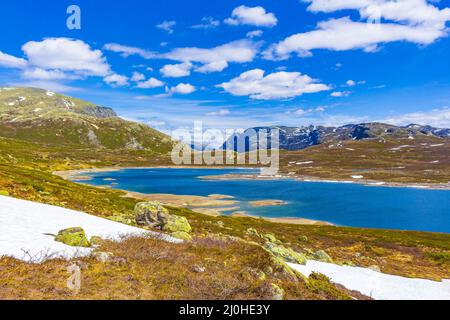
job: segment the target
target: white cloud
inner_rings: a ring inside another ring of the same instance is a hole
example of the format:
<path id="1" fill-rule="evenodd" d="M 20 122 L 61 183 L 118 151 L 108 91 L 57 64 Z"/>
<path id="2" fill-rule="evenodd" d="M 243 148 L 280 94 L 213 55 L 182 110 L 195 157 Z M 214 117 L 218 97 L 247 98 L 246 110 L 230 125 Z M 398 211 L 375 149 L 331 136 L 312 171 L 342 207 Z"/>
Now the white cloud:
<path id="1" fill-rule="evenodd" d="M 346 86 L 351 87 L 355 86 L 356 84 L 357 83 L 353 80 L 349 80 L 346 82 Z"/>
<path id="2" fill-rule="evenodd" d="M 231 18 L 226 19 L 224 22 L 229 25 L 251 25 L 269 27 L 274 27 L 277 23 L 277 19 L 273 13 L 266 12 L 266 9 L 260 6 L 254 7 L 248 7 L 243 5 L 234 9 L 232 13 Z"/>
<path id="3" fill-rule="evenodd" d="M 105 83 L 106 83 L 114 87 L 121 87 L 129 85 L 128 80 L 130 79 L 127 77 L 122 75 L 116 74 L 112 74 L 105 77 L 104 78 Z"/>
<path id="4" fill-rule="evenodd" d="M 314 49 L 323 49 L 335 51 L 342 51 L 356 49 L 361 49 L 367 52 L 374 52 L 378 50 L 378 44 L 400 41 L 406 41 L 422 45 L 429 45 L 438 39 L 447 35 L 447 30 L 429 26 L 419 25 L 415 26 L 392 23 L 370 24 L 363 22 L 357 22 L 353 21 L 348 17 L 338 19 L 332 19 L 319 23 L 317 29 L 309 32 L 296 34 L 289 37 L 268 49 L 263 54 L 266 59 L 280 60 L 289 58 L 292 53 L 297 53 L 300 57 L 311 56 Z"/>
<path id="5" fill-rule="evenodd" d="M 174 30 L 173 29 L 176 25 L 177 24 L 176 21 L 163 21 L 163 22 L 157 25 L 156 27 L 165 31 L 169 33 L 169 34 L 173 34 Z"/>
<path id="6" fill-rule="evenodd" d="M 150 59 L 155 57 L 156 53 L 148 51 L 140 48 L 129 46 L 127 46 L 115 43 L 109 43 L 104 46 L 104 49 L 110 51 L 118 53 L 122 56 L 126 58 L 132 55 L 138 55 L 146 59 Z"/>
<path id="7" fill-rule="evenodd" d="M 220 21 L 217 20 L 212 17 L 203 17 L 200 24 L 194 25 L 193 24 L 192 28 L 197 29 L 211 29 L 216 28 L 220 25 Z"/>
<path id="8" fill-rule="evenodd" d="M 12 83 L 9 85 L 14 86 L 29 87 L 36 88 L 40 88 L 55 92 L 63 93 L 70 92 L 80 91 L 84 89 L 66 85 L 58 82 L 53 81 L 37 80 L 30 80 L 32 81 L 28 81 L 17 83 Z"/>
<path id="9" fill-rule="evenodd" d="M 161 81 L 153 77 L 145 81 L 139 82 L 137 85 L 138 88 L 144 89 L 148 89 L 160 87 L 164 86 L 164 82 Z"/>
<path id="10" fill-rule="evenodd" d="M 415 25 L 419 24 L 442 29 L 445 27 L 445 23 L 450 20 L 450 9 L 448 8 L 441 10 L 424 0 L 402 0 L 398 1 L 388 0 L 302 0 L 310 4 L 308 10 L 312 12 L 323 12 L 328 13 L 343 10 L 358 10 L 361 17 L 376 20 L 380 18 L 393 21 L 406 23 L 410 25 Z"/>
<path id="11" fill-rule="evenodd" d="M 70 75 L 63 72 L 59 70 L 47 70 L 39 68 L 28 68 L 23 71 L 22 76 L 25 79 L 44 80 L 48 81 L 53 80 L 69 80 L 78 79 L 79 77 L 75 75 Z"/>
<path id="12" fill-rule="evenodd" d="M 195 69 L 195 71 L 202 73 L 207 73 L 218 72 L 222 71 L 228 67 L 228 65 L 227 61 L 215 61 L 217 62 L 212 62 L 204 65 Z"/>
<path id="13" fill-rule="evenodd" d="M 189 76 L 192 68 L 193 67 L 192 63 L 188 62 L 183 62 L 185 63 L 177 64 L 170 64 L 163 66 L 160 70 L 161 74 L 165 77 L 170 77 L 175 78 Z"/>
<path id="14" fill-rule="evenodd" d="M 239 77 L 235 78 L 228 82 L 217 85 L 230 94 L 237 96 L 249 96 L 253 99 L 263 100 L 267 100 L 289 98 L 300 96 L 306 93 L 314 93 L 322 91 L 330 90 L 330 87 L 324 84 L 318 83 L 318 81 L 306 75 L 296 72 L 277 72 L 264 76 L 265 72 L 259 68 L 242 73 Z"/>
<path id="15" fill-rule="evenodd" d="M 145 80 L 145 75 L 139 72 L 133 72 L 132 74 L 131 81 L 135 82 L 139 82 Z"/>
<path id="16" fill-rule="evenodd" d="M 261 30 L 253 30 L 255 31 L 251 31 L 246 34 L 246 37 L 251 38 L 261 37 L 263 35 L 263 31 Z"/>
<path id="17" fill-rule="evenodd" d="M 425 112 L 421 112 L 421 111 L 394 116 L 384 119 L 378 121 L 395 125 L 404 125 L 413 124 L 430 125 L 442 128 L 450 128 L 450 108 L 445 107 L 438 109 L 434 109 L 430 111 Z"/>
<path id="18" fill-rule="evenodd" d="M 176 86 L 169 89 L 170 93 L 177 94 L 182 94 L 184 95 L 192 93 L 196 91 L 196 89 L 193 85 L 186 83 L 181 83 Z"/>
<path id="19" fill-rule="evenodd" d="M 226 109 L 220 109 L 220 110 L 208 113 L 207 115 L 210 116 L 225 116 L 230 114 L 231 113 L 230 110 Z"/>
<path id="20" fill-rule="evenodd" d="M 196 67 L 196 71 L 207 73 L 208 72 L 222 71 L 227 67 L 229 63 L 244 63 L 253 61 L 259 50 L 260 44 L 246 39 L 231 42 L 226 44 L 211 48 L 206 48 L 188 47 L 176 48 L 169 52 L 165 53 L 155 53 L 139 48 L 126 46 L 118 44 L 108 44 L 104 48 L 118 53 L 125 57 L 135 54 L 147 59 L 166 59 L 181 62 L 199 63 L 203 66 Z"/>
<path id="21" fill-rule="evenodd" d="M 110 67 L 105 58 L 100 50 L 93 50 L 84 41 L 65 38 L 49 38 L 39 42 L 31 41 L 25 44 L 22 48 L 28 58 L 29 64 L 39 68 L 74 72 L 82 75 L 95 76 L 108 76 L 111 72 Z"/>
<path id="22" fill-rule="evenodd" d="M 15 68 L 25 68 L 27 64 L 27 61 L 21 58 L 18 58 L 11 55 L 6 54 L 0 51 L 0 67 Z"/>
<path id="23" fill-rule="evenodd" d="M 333 97 L 346 97 L 350 95 L 352 93 L 348 91 L 335 91 L 337 92 L 332 92 L 331 95 Z"/>

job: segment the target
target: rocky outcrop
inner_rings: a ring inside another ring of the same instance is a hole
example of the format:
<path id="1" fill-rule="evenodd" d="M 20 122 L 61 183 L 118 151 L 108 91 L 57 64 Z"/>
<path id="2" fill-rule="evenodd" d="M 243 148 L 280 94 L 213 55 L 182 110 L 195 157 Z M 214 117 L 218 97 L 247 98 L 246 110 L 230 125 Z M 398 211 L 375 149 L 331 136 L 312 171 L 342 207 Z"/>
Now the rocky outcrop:
<path id="1" fill-rule="evenodd" d="M 58 235 L 55 237 L 55 241 L 63 243 L 69 246 L 78 247 L 90 247 L 91 245 L 83 229 L 79 227 L 72 227 L 74 228 L 70 228 L 59 231 Z"/>
<path id="2" fill-rule="evenodd" d="M 163 207 L 162 203 L 155 201 L 145 202 L 138 203 L 135 207 L 134 211 L 136 222 L 139 226 L 161 227 L 168 223 L 170 215 L 167 209 Z"/>
<path id="3" fill-rule="evenodd" d="M 267 242 L 264 246 L 264 248 L 277 258 L 281 259 L 282 261 L 287 262 L 298 264 L 306 264 L 307 260 L 306 256 L 295 251 L 282 245 L 276 244 L 271 242 Z"/>
<path id="4" fill-rule="evenodd" d="M 188 241 L 192 240 L 190 233 L 192 229 L 187 219 L 183 217 L 171 214 L 169 212 L 160 202 L 154 201 L 146 202 L 138 203 L 135 208 L 134 211 L 136 223 L 141 226 L 147 226 L 161 230 L 165 232 L 171 233 L 172 236 L 176 238 Z"/>

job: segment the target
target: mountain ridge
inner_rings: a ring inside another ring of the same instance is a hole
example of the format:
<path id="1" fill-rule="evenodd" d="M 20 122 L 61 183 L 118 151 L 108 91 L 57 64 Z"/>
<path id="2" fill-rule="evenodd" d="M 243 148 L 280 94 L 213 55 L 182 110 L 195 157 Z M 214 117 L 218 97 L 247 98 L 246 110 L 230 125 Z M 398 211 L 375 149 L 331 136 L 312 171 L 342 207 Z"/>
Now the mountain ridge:
<path id="1" fill-rule="evenodd" d="M 298 127 L 276 126 L 256 127 L 247 129 L 242 133 L 233 135 L 223 144 L 222 148 L 228 150 L 233 150 L 239 152 L 255 151 L 258 147 L 257 142 L 254 136 L 262 131 L 269 132 L 275 129 L 280 129 L 279 149 L 292 151 L 301 150 L 325 143 L 339 143 L 343 141 L 350 140 L 383 139 L 387 137 L 405 138 L 414 139 L 415 136 L 420 135 L 432 136 L 438 138 L 450 138 L 450 129 L 442 128 L 437 128 L 427 125 L 412 124 L 405 126 L 398 126 L 377 122 L 368 122 L 370 123 L 350 124 L 336 127 L 318 126 L 306 126 Z M 241 141 L 240 146 L 235 142 Z M 270 149 L 271 145 L 269 140 L 268 146 Z"/>
<path id="2" fill-rule="evenodd" d="M 173 145 L 170 137 L 144 124 L 124 120 L 117 115 L 112 108 L 97 105 L 89 102 L 52 92 L 44 89 L 32 88 L 8 88 L 2 87 L 0 91 L 0 136 L 8 138 L 14 138 L 48 145 L 65 146 L 80 148 L 89 148 L 118 150 L 122 149 L 151 151 L 157 153 L 168 153 Z"/>

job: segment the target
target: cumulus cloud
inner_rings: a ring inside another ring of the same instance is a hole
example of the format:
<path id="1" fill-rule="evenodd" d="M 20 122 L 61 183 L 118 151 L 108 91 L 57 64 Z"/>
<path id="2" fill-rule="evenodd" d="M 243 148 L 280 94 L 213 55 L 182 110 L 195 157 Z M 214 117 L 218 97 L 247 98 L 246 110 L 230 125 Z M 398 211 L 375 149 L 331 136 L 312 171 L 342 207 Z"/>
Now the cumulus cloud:
<path id="1" fill-rule="evenodd" d="M 261 30 L 253 30 L 255 31 L 251 31 L 246 34 L 246 37 L 251 38 L 261 37 L 263 35 L 263 31 Z"/>
<path id="2" fill-rule="evenodd" d="M 416 24 L 424 24 L 440 28 L 445 27 L 445 23 L 450 20 L 450 9 L 448 8 L 441 10 L 424 0 L 402 0 L 398 1 L 390 0 L 302 0 L 310 4 L 307 9 L 312 12 L 322 12 L 329 13 L 341 10 L 358 10 L 361 18 L 377 19 L 382 18 L 393 21 L 402 22 L 413 25 Z"/>
<path id="3" fill-rule="evenodd" d="M 84 41 L 65 38 L 49 38 L 39 42 L 33 41 L 27 42 L 22 48 L 28 59 L 29 64 L 42 69 L 46 69 L 76 72 L 83 75 L 94 76 L 106 76 L 111 73 L 110 67 L 105 58 L 100 50 L 94 50 L 87 44 Z"/>
<path id="4" fill-rule="evenodd" d="M 437 40 L 448 35 L 446 24 L 450 19 L 450 8 L 440 9 L 424 0 L 404 0 L 400 1 L 386 0 L 302 0 L 309 3 L 308 10 L 312 12 L 321 12 L 328 13 L 343 10 L 357 10 L 362 20 L 367 19 L 367 22 L 361 21 L 354 21 L 347 17 L 319 22 L 315 30 L 293 35 L 274 45 L 264 53 L 264 58 L 276 60 L 287 59 L 293 52 L 302 57 L 312 55 L 312 50 L 319 49 L 338 51 L 361 49 L 367 52 L 374 52 L 379 49 L 379 45 L 392 42 L 404 41 L 422 45 L 428 45 L 433 43 Z"/>
<path id="5" fill-rule="evenodd" d="M 165 53 L 155 53 L 139 48 L 126 46 L 118 44 L 106 44 L 105 49 L 119 53 L 125 57 L 131 55 L 138 55 L 146 59 L 166 59 L 184 63 L 187 62 L 201 64 L 194 70 L 205 73 L 221 71 L 228 67 L 229 63 L 244 63 L 253 61 L 259 50 L 260 44 L 246 39 L 230 42 L 216 47 L 210 48 L 186 47 L 176 48 L 169 52 Z"/>
<path id="6" fill-rule="evenodd" d="M 134 55 L 138 55 L 146 59 L 150 59 L 155 57 L 156 54 L 154 53 L 137 47 L 127 46 L 115 43 L 109 43 L 104 46 L 104 49 L 109 51 L 118 53 L 125 58 Z"/>
<path id="7" fill-rule="evenodd" d="M 349 80 L 346 82 L 346 86 L 351 87 L 355 86 L 356 84 L 357 83 L 353 80 Z"/>
<path id="8" fill-rule="evenodd" d="M 190 94 L 196 91 L 196 87 L 188 83 L 181 83 L 176 86 L 169 89 L 169 92 L 173 94 L 184 94 L 182 95 Z"/>
<path id="9" fill-rule="evenodd" d="M 202 73 L 207 73 L 218 72 L 222 71 L 228 67 L 228 65 L 227 61 L 216 61 L 204 65 L 195 69 L 195 71 Z"/>
<path id="10" fill-rule="evenodd" d="M 132 74 L 131 81 L 135 82 L 139 82 L 145 80 L 145 75 L 139 72 L 133 72 Z"/>
<path id="11" fill-rule="evenodd" d="M 250 25 L 266 27 L 274 27 L 277 23 L 277 19 L 273 13 L 266 12 L 266 9 L 260 6 L 254 7 L 249 7 L 242 5 L 233 10 L 231 17 L 226 19 L 224 22 L 229 25 Z"/>
<path id="12" fill-rule="evenodd" d="M 259 68 L 242 73 L 239 77 L 235 78 L 228 82 L 217 85 L 222 88 L 227 92 L 236 96 L 248 96 L 253 99 L 264 100 L 280 99 L 297 97 L 307 93 L 313 93 L 330 90 L 329 86 L 320 83 L 307 75 L 303 75 L 298 72 L 277 72 L 264 76 L 265 72 Z"/>
<path id="13" fill-rule="evenodd" d="M 128 79 L 129 81 L 129 78 L 125 76 L 117 74 L 112 74 L 105 77 L 104 78 L 104 82 L 114 87 L 119 87 L 128 86 L 129 84 Z"/>
<path id="14" fill-rule="evenodd" d="M 212 29 L 216 28 L 220 25 L 220 21 L 215 19 L 212 17 L 203 17 L 200 24 L 194 25 L 190 28 L 197 29 Z"/>
<path id="15" fill-rule="evenodd" d="M 155 26 L 158 28 L 165 31 L 170 34 L 173 34 L 174 30 L 174 28 L 176 25 L 177 24 L 176 21 L 163 21 L 163 22 Z"/>
<path id="16" fill-rule="evenodd" d="M 138 88 L 145 89 L 150 89 L 164 86 L 165 84 L 165 83 L 153 77 L 152 77 L 146 81 L 139 82 L 137 85 Z"/>
<path id="17" fill-rule="evenodd" d="M 193 67 L 192 63 L 188 62 L 183 62 L 185 63 L 177 64 L 170 64 L 163 66 L 160 70 L 161 74 L 165 77 L 170 77 L 175 78 L 189 76 L 191 72 L 192 67 Z"/>
<path id="18" fill-rule="evenodd" d="M 325 49 L 335 51 L 343 51 L 355 49 L 361 49 L 367 52 L 374 52 L 378 50 L 378 44 L 400 41 L 406 41 L 422 45 L 428 45 L 447 34 L 446 30 L 431 27 L 419 26 L 413 26 L 390 23 L 374 24 L 368 24 L 364 22 L 354 22 L 348 17 L 338 19 L 332 19 L 324 22 L 320 22 L 317 29 L 309 32 L 297 34 L 289 37 L 265 51 L 263 55 L 267 59 L 281 60 L 289 58 L 292 53 L 297 53 L 300 57 L 311 56 L 314 49 Z"/>
<path id="19" fill-rule="evenodd" d="M 11 55 L 7 54 L 4 53 L 0 51 L 0 67 L 15 68 L 22 69 L 20 68 L 25 68 L 28 62 L 24 59 L 15 57 Z"/>
<path id="20" fill-rule="evenodd" d="M 54 80 L 72 80 L 80 78 L 79 76 L 75 75 L 71 75 L 63 72 L 59 70 L 47 70 L 39 68 L 27 68 L 29 69 L 25 69 L 22 73 L 22 77 L 25 79 L 43 80 L 47 81 Z"/>

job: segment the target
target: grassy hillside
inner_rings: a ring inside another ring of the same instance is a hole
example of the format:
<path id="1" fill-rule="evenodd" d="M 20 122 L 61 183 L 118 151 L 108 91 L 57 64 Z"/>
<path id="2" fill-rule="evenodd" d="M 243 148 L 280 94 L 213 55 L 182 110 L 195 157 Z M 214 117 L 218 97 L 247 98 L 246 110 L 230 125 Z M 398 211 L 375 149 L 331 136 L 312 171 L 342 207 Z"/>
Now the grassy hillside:
<path id="1" fill-rule="evenodd" d="M 51 146 L 77 148 L 94 148 L 100 150 L 144 150 L 164 155 L 172 149 L 172 143 L 169 137 L 145 125 L 124 120 L 118 117 L 112 109 L 97 106 L 88 102 L 40 89 L 26 88 L 2 88 L 0 92 L 0 136 L 34 142 Z"/>
<path id="2" fill-rule="evenodd" d="M 360 175 L 367 179 L 373 180 L 406 183 L 450 183 L 450 142 L 448 138 L 442 138 L 421 134 L 411 138 L 403 136 L 394 136 L 356 141 L 350 140 L 331 143 L 326 143 L 299 151 L 282 151 L 280 163 L 283 172 L 304 176 L 317 177 L 327 179 L 336 179 L 351 180 L 351 176 Z"/>

